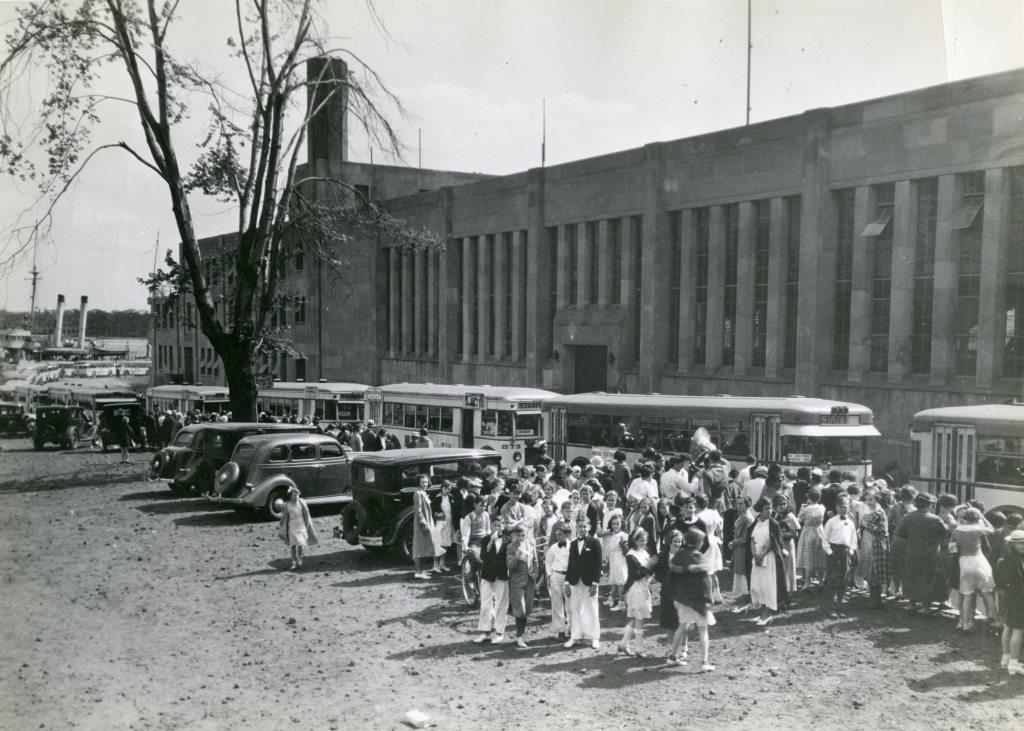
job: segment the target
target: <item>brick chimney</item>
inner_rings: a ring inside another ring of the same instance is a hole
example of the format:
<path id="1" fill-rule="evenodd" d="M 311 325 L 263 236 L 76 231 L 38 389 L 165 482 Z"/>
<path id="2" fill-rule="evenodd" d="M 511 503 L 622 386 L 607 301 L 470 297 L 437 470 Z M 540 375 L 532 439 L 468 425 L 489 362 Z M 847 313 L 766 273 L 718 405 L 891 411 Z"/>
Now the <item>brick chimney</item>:
<path id="1" fill-rule="evenodd" d="M 347 77 L 348 71 L 346 62 L 338 58 L 319 57 L 306 60 L 307 82 L 307 108 L 312 111 L 320 106 L 319 111 L 314 113 L 307 130 L 307 160 L 312 168 L 315 161 L 340 162 L 347 160 L 348 129 L 346 116 L 348 97 Z"/>
<path id="2" fill-rule="evenodd" d="M 54 347 L 62 347 L 63 342 L 62 338 L 63 324 L 65 308 L 65 296 L 62 294 L 58 294 L 56 313 L 56 319 L 54 331 Z"/>

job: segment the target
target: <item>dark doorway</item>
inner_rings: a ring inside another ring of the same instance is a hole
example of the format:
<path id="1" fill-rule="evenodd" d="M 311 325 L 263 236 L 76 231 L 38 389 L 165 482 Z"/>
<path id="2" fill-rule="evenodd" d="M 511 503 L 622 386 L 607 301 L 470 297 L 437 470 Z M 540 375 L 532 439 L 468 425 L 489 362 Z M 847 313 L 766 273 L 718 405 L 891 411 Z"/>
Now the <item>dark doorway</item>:
<path id="1" fill-rule="evenodd" d="M 573 392 L 580 393 L 594 391 L 603 391 L 607 390 L 608 368 L 607 346 L 574 346 L 574 373 Z"/>
<path id="2" fill-rule="evenodd" d="M 474 417 L 476 413 L 474 409 L 462 409 L 460 444 L 461 447 L 470 449 L 474 448 Z"/>
<path id="3" fill-rule="evenodd" d="M 193 348 L 189 347 L 184 347 L 184 382 L 187 384 L 195 384 L 195 375 L 193 357 Z"/>

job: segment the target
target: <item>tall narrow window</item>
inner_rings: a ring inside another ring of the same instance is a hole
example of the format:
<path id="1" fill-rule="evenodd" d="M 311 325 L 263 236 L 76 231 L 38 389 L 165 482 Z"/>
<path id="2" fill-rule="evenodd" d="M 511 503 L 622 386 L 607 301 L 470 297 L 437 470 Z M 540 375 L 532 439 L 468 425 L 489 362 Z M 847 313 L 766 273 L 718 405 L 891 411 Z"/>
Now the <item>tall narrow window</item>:
<path id="1" fill-rule="evenodd" d="M 872 297 L 871 303 L 869 371 L 883 373 L 888 370 L 889 319 L 890 313 L 892 257 L 894 197 L 894 183 L 875 186 L 876 204 L 874 217 L 865 228 L 864 236 L 873 242 L 868 244 L 873 246 Z"/>
<path id="2" fill-rule="evenodd" d="M 485 244 L 488 248 L 487 279 L 489 286 L 486 294 L 488 303 L 489 316 L 486 324 L 488 329 L 488 351 L 486 355 L 495 356 L 495 333 L 496 311 L 495 290 L 496 256 L 496 243 L 497 235 L 488 235 L 485 239 Z"/>
<path id="3" fill-rule="evenodd" d="M 391 269 L 393 252 L 390 246 L 383 249 L 384 270 L 389 280 L 387 286 L 384 287 L 384 311 L 383 315 L 384 319 L 384 331 L 390 335 L 391 331 L 391 305 L 393 298 L 398 294 L 391 291 L 390 282 L 390 273 Z M 395 351 L 395 343 L 389 342 L 388 351 Z"/>
<path id="4" fill-rule="evenodd" d="M 557 290 L 558 254 L 558 226 L 554 226 L 546 228 L 547 238 L 548 270 L 552 279 L 548 288 L 548 310 L 550 314 L 550 325 L 548 333 L 548 340 L 549 352 L 554 352 L 555 340 L 555 332 L 554 321 L 558 311 Z"/>
<path id="5" fill-rule="evenodd" d="M 635 216 L 630 218 L 630 225 L 632 226 L 635 268 L 634 291 L 634 357 L 639 364 L 641 346 L 641 300 L 643 273 L 643 220 L 641 216 Z"/>
<path id="6" fill-rule="evenodd" d="M 480 252 L 478 248 L 480 241 L 478 237 L 473 237 L 471 241 L 472 268 L 470 274 L 471 279 L 470 300 L 471 325 L 472 343 L 475 355 L 479 358 L 483 356 L 480 345 L 480 336 L 479 317 L 481 292 L 480 291 L 480 279 L 478 275 L 478 270 L 480 262 Z"/>
<path id="7" fill-rule="evenodd" d="M 1024 378 L 1024 167 L 1015 167 L 1008 171 L 1010 188 L 1009 223 L 1005 295 L 1005 331 L 1002 370 L 1002 376 L 1009 378 Z"/>
<path id="8" fill-rule="evenodd" d="M 466 295 L 463 279 L 463 249 L 464 243 L 462 237 L 457 237 L 451 240 L 452 250 L 449 261 L 449 282 L 454 283 L 457 304 L 456 315 L 454 319 L 456 350 L 457 354 L 462 354 L 464 347 L 463 315 Z M 441 293 L 441 298 L 447 298 L 447 293 Z"/>
<path id="9" fill-rule="evenodd" d="M 710 208 L 705 208 L 696 209 L 696 253 L 695 260 L 696 270 L 694 363 L 702 365 L 706 363 L 709 262 L 709 239 L 710 233 L 709 218 Z"/>
<path id="10" fill-rule="evenodd" d="M 410 251 L 405 254 L 409 263 L 409 268 L 410 280 L 407 285 L 407 292 L 403 295 L 408 298 L 411 303 L 409 321 L 411 354 L 417 353 L 419 349 L 418 333 L 417 328 L 417 311 L 420 303 L 416 300 L 416 294 L 418 289 L 417 277 L 416 256 L 414 252 Z"/>
<path id="11" fill-rule="evenodd" d="M 974 376 L 976 372 L 978 326 L 981 280 L 980 276 L 984 194 L 984 173 L 976 172 L 960 176 L 962 201 L 952 218 L 952 227 L 959 230 L 959 244 L 955 335 L 956 375 Z"/>
<path id="12" fill-rule="evenodd" d="M 585 224 L 586 228 L 586 243 L 588 248 L 589 258 L 589 302 L 586 304 L 596 304 L 598 300 L 599 274 L 599 255 L 597 231 L 597 222 L 589 222 Z"/>
<path id="13" fill-rule="evenodd" d="M 670 261 L 668 303 L 668 350 L 667 359 L 669 364 L 679 364 L 679 337 L 681 286 L 680 272 L 682 256 L 681 217 L 679 211 L 670 213 Z"/>
<path id="14" fill-rule="evenodd" d="M 761 199 L 755 203 L 755 214 L 756 220 L 754 250 L 753 315 L 753 329 L 752 366 L 764 368 L 766 359 L 766 353 L 769 255 L 770 229 L 770 201 Z"/>
<path id="15" fill-rule="evenodd" d="M 611 283 L 610 304 L 620 304 L 621 300 L 622 256 L 621 223 L 621 219 L 616 218 L 608 220 L 608 230 L 610 265 L 610 277 Z"/>
<path id="16" fill-rule="evenodd" d="M 497 354 L 499 358 L 504 357 L 507 353 L 511 353 L 514 315 L 513 310 L 513 272 L 514 260 L 511 233 L 504 233 L 502 237 L 501 253 L 503 264 L 503 273 L 505 285 L 505 300 L 501 305 L 504 309 L 504 345 L 505 351 Z"/>
<path id="17" fill-rule="evenodd" d="M 739 204 L 731 204 L 726 207 L 725 256 L 724 296 L 723 317 L 723 365 L 730 366 L 735 364 L 735 348 L 738 270 L 739 220 Z"/>
<path id="18" fill-rule="evenodd" d="M 578 280 L 577 276 L 578 262 L 578 257 L 577 226 L 570 224 L 565 227 L 565 237 L 567 248 L 567 267 L 568 287 L 568 304 L 573 305 L 580 304 L 578 300 Z"/>
<path id="19" fill-rule="evenodd" d="M 849 362 L 850 326 L 852 286 L 854 223 L 854 189 L 846 189 L 835 192 L 835 216 L 836 258 L 834 276 L 834 294 L 832 348 L 832 369 L 837 370 L 847 370 Z"/>
<path id="20" fill-rule="evenodd" d="M 520 292 L 519 311 L 516 315 L 517 320 L 516 326 L 521 334 L 519 351 L 512 354 L 515 360 L 525 356 L 526 340 L 525 336 L 527 317 L 528 288 L 527 273 L 528 233 L 525 229 L 520 232 L 521 245 L 519 249 Z"/>
<path id="21" fill-rule="evenodd" d="M 788 232 L 786 244 L 785 311 L 784 349 L 783 364 L 784 368 L 795 368 L 796 364 L 799 290 L 800 236 L 801 214 L 800 208 L 801 202 L 799 195 L 788 198 Z"/>
<path id="22" fill-rule="evenodd" d="M 932 323 L 936 234 L 937 228 L 937 178 L 921 179 L 916 185 L 917 213 L 915 236 L 914 272 L 912 297 L 910 371 L 914 374 L 929 374 L 931 369 Z"/>

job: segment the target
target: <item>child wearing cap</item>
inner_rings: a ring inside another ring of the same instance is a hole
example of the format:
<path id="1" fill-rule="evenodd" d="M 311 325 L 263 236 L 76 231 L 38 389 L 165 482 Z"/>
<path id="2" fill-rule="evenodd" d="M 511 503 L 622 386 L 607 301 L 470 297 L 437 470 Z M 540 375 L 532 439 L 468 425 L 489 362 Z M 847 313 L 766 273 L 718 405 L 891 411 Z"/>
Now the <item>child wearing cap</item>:
<path id="1" fill-rule="evenodd" d="M 1024 632 L 1024 530 L 1016 529 L 1005 537 L 1006 553 L 998 562 L 995 579 L 999 595 L 999 605 L 1003 616 L 1002 649 L 1001 666 L 1007 669 L 1009 675 L 1024 675 L 1024 666 L 1020 662 L 1020 653 Z"/>

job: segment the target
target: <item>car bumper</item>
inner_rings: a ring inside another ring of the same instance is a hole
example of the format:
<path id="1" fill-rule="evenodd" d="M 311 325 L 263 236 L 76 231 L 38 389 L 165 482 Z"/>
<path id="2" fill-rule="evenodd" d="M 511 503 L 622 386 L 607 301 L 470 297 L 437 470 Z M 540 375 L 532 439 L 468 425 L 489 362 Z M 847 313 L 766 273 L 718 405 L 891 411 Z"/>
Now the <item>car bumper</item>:
<path id="1" fill-rule="evenodd" d="M 224 497 L 219 495 L 207 494 L 203 498 L 208 502 L 213 504 L 237 508 L 244 508 L 248 509 L 257 508 L 258 506 L 254 500 L 247 496 L 241 497 Z"/>

